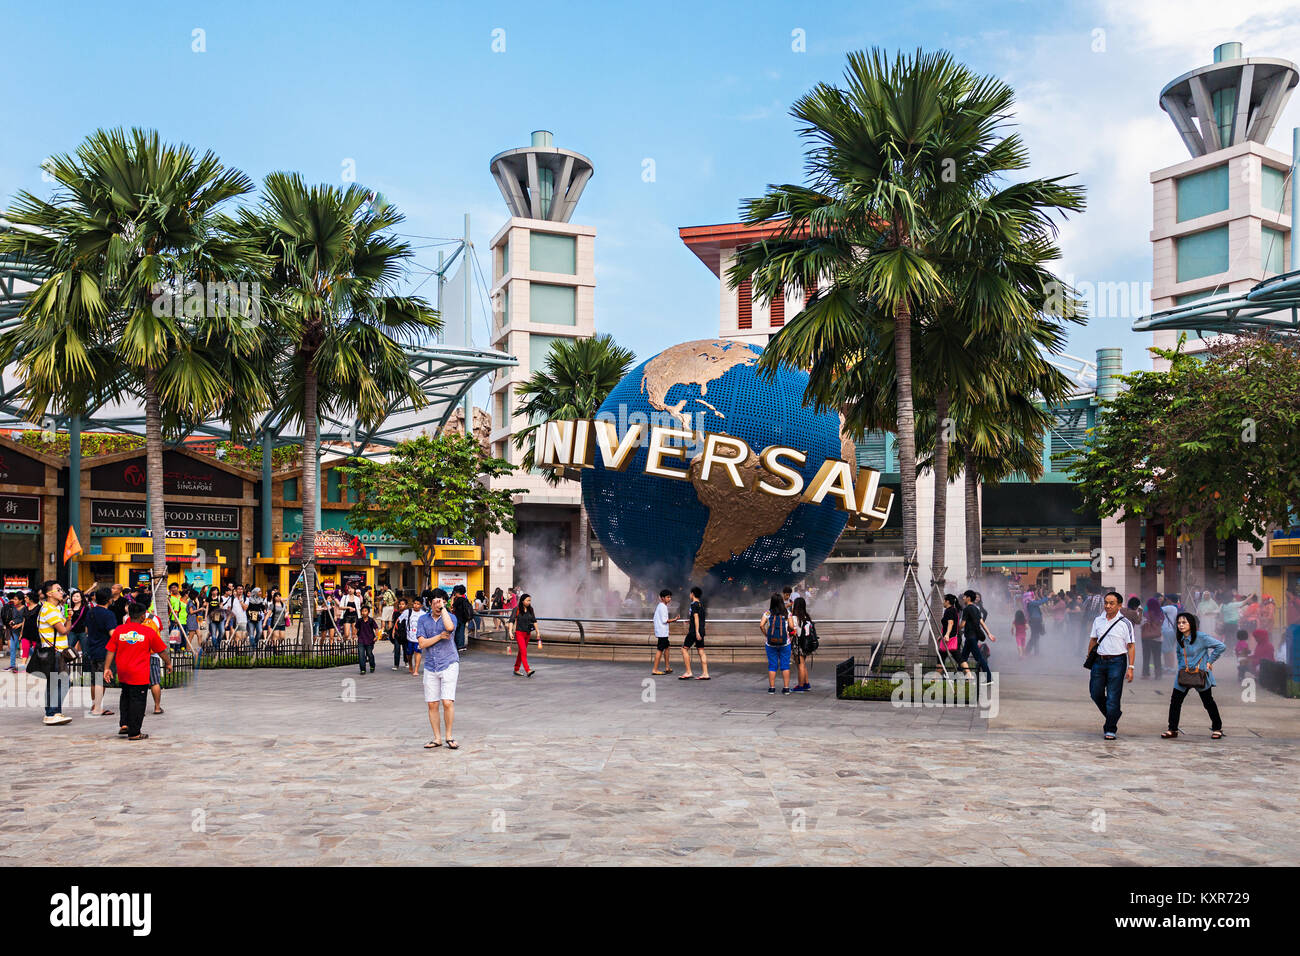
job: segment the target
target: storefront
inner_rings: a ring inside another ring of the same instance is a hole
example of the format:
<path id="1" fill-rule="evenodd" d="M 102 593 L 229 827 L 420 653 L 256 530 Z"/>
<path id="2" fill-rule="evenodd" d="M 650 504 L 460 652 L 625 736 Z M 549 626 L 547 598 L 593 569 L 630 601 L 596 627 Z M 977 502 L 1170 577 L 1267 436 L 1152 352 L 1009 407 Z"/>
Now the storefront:
<path id="1" fill-rule="evenodd" d="M 58 577 L 62 550 L 59 535 L 59 504 L 62 494 L 59 484 L 60 459 L 40 453 L 5 438 L 0 438 L 0 577 L 5 591 L 33 589 L 47 578 Z"/>
<path id="2" fill-rule="evenodd" d="M 252 578 L 258 482 L 254 473 L 182 448 L 164 450 L 164 508 L 169 539 L 167 549 L 170 560 L 177 540 L 192 542 L 192 551 L 175 555 L 189 558 L 188 576 L 197 583 L 244 583 Z M 146 524 L 146 460 L 142 449 L 129 451 L 87 459 L 81 475 L 82 529 L 89 529 L 82 542 L 88 554 L 82 568 L 89 566 L 96 581 L 115 581 L 118 552 L 109 552 L 110 540 L 141 537 Z"/>
<path id="3" fill-rule="evenodd" d="M 345 584 L 375 587 L 378 561 L 369 555 L 366 548 L 356 536 L 331 529 L 318 531 L 316 538 L 316 557 L 317 575 L 326 594 L 340 591 Z M 273 557 L 253 559 L 258 569 L 258 579 L 269 583 L 286 595 L 290 594 L 300 575 L 302 564 L 302 546 L 300 541 L 275 543 Z"/>
<path id="4" fill-rule="evenodd" d="M 84 553 L 73 559 L 79 566 L 79 580 L 83 588 L 103 587 L 118 583 L 127 588 L 149 584 L 152 568 L 154 539 L 150 536 L 139 535 L 132 537 L 108 537 L 101 539 L 99 550 L 94 554 Z M 181 537 L 186 533 L 169 531 L 165 546 L 167 565 L 167 583 L 190 584 L 201 587 L 221 582 L 226 559 L 221 553 L 201 554 L 198 542 L 194 537 Z"/>
<path id="5" fill-rule="evenodd" d="M 465 585 L 468 597 L 472 600 L 475 594 L 484 587 L 484 563 L 481 547 L 474 544 L 456 541 L 452 539 L 440 539 L 435 548 L 433 565 L 435 585 L 450 593 L 455 585 Z"/>

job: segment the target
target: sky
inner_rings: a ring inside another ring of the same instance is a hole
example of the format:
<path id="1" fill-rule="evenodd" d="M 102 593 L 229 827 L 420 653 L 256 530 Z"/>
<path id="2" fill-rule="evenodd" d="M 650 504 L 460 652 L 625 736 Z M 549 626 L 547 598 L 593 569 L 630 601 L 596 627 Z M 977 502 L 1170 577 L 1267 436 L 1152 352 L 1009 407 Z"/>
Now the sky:
<path id="1" fill-rule="evenodd" d="M 413 237 L 455 237 L 468 212 L 477 253 L 486 274 L 489 240 L 509 216 L 487 167 L 493 154 L 527 144 L 532 129 L 553 130 L 555 145 L 586 154 L 596 168 L 572 221 L 596 226 L 596 325 L 644 359 L 677 342 L 717 335 L 717 278 L 679 241 L 679 226 L 737 221 L 739 204 L 772 183 L 801 182 L 803 153 L 789 105 L 818 82 L 838 82 L 848 52 L 878 46 L 887 50 L 946 49 L 971 69 L 1007 80 L 1018 93 L 1013 125 L 1028 145 L 1032 176 L 1070 175 L 1087 189 L 1087 210 L 1062 224 L 1059 274 L 1069 282 L 1131 282 L 1144 306 L 1151 270 L 1151 171 L 1188 158 L 1157 97 L 1166 82 L 1210 61 L 1214 45 L 1242 41 L 1246 55 L 1300 59 L 1300 20 L 1279 1 L 1172 0 L 1049 2 L 776 2 L 530 3 L 153 2 L 32 4 L 0 0 L 5 40 L 0 85 L 9 112 L 0 144 L 0 206 L 7 207 L 21 188 L 48 196 L 39 165 L 48 156 L 69 151 L 97 127 L 144 126 L 217 155 L 259 181 L 272 170 L 297 170 L 310 181 L 343 183 L 346 175 L 380 192 L 408 216 L 400 231 Z M 1149 368 L 1148 337 L 1129 330 L 1135 314 L 1101 315 L 1071 333 L 1068 352 L 1091 360 L 1100 347 L 1123 346 L 1126 369 Z M 1291 127 L 1300 124 L 1300 96 L 1282 115 L 1270 145 L 1289 153 Z M 426 238 L 412 238 L 422 268 L 436 264 L 437 247 Z M 476 344 L 486 344 L 486 324 L 478 322 Z"/>

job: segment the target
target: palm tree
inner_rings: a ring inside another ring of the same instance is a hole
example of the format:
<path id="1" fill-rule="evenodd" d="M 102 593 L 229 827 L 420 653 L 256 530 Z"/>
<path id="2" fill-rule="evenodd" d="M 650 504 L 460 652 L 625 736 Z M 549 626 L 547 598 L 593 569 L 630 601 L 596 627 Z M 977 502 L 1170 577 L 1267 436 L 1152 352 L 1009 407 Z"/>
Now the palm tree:
<path id="1" fill-rule="evenodd" d="M 616 344 L 611 335 L 603 334 L 591 338 L 558 340 L 553 343 L 541 367 L 516 388 L 516 394 L 523 400 L 516 413 L 527 418 L 529 425 L 514 434 L 513 443 L 517 449 L 523 450 L 521 468 L 534 468 L 534 438 L 538 428 L 548 420 L 593 419 L 608 395 L 627 373 L 635 359 L 634 353 Z M 586 548 L 589 535 L 586 509 L 579 505 L 579 539 Z M 544 478 L 550 485 L 556 485 L 567 476 L 557 471 L 549 471 Z M 586 577 L 589 563 L 579 555 L 582 577 Z"/>
<path id="2" fill-rule="evenodd" d="M 0 235 L 0 252 L 34 263 L 42 279 L 24 301 L 17 324 L 0 336 L 0 365 L 14 365 L 26 389 L 26 413 L 35 421 L 48 413 L 83 414 L 110 402 L 139 403 L 144 409 L 149 524 L 153 531 L 153 599 L 166 578 L 163 439 L 217 413 L 229 418 L 236 435 L 246 431 L 255 412 L 269 398 L 244 364 L 261 338 L 256 316 L 206 294 L 207 284 L 249 278 L 258 259 L 249 245 L 230 235 L 217 207 L 251 190 L 253 182 L 241 172 L 223 166 L 211 151 L 200 157 L 187 145 L 164 145 L 155 131 L 96 130 L 73 154 L 56 157 L 46 165 L 57 186 L 50 202 L 22 191 L 5 216 L 18 228 Z"/>
<path id="3" fill-rule="evenodd" d="M 299 174 L 273 173 L 267 177 L 259 206 L 239 212 L 236 229 L 271 261 L 264 282 L 269 291 L 267 305 L 282 358 L 274 369 L 278 387 L 273 414 L 302 424 L 302 536 L 305 616 L 310 620 L 315 581 L 316 504 L 319 496 L 319 423 L 322 415 L 355 419 L 360 430 L 373 428 L 400 402 L 419 409 L 427 402 L 412 374 L 405 346 L 442 329 L 442 319 L 424 298 L 395 294 L 405 261 L 413 255 L 410 246 L 389 231 L 405 219 L 391 204 L 371 204 L 371 191 L 355 183 L 344 190 L 330 185 L 307 186 Z"/>
<path id="4" fill-rule="evenodd" d="M 850 54 L 843 89 L 821 83 L 791 108 L 806 141 L 807 185 L 770 186 L 766 195 L 742 205 L 745 223 L 778 223 L 777 236 L 742 249 L 728 275 L 733 285 L 749 278 L 757 298 L 771 298 L 790 284 L 828 290 L 812 299 L 804 311 L 820 331 L 806 335 L 823 361 L 822 382 L 836 380 L 864 358 L 872 342 L 850 339 L 851 332 L 876 324 L 875 340 L 891 337 L 895 380 L 893 425 L 899 454 L 904 555 L 910 559 L 917 549 L 915 399 L 913 377 L 914 325 L 924 325 L 942 302 L 955 302 L 971 323 L 971 335 L 994 335 L 1031 312 L 1013 281 L 997 269 L 984 276 L 974 290 L 957 279 L 988 256 L 992 239 L 1000 234 L 1050 237 L 1052 227 L 1044 212 L 1080 208 L 1082 192 L 1051 178 L 1000 187 L 1002 177 L 1029 165 L 1019 136 L 1001 134 L 1015 97 L 1009 86 L 993 78 L 976 76 L 945 53 L 898 55 L 891 64 L 880 50 Z M 853 393 L 842 387 L 818 394 L 815 374 L 805 397 L 823 405 L 852 403 Z M 909 591 L 905 606 L 906 634 L 916 634 L 916 603 Z M 775 353 L 764 356 L 765 368 L 783 358 Z"/>

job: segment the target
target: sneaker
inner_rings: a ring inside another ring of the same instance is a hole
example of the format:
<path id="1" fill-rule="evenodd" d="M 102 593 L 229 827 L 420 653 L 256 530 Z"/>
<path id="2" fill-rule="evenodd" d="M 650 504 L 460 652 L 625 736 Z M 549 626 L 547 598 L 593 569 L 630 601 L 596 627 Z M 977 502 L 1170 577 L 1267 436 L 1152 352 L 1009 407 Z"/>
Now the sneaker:
<path id="1" fill-rule="evenodd" d="M 782 695 L 787 695 L 791 693 L 790 687 L 783 687 L 781 691 Z"/>
<path id="2" fill-rule="evenodd" d="M 798 685 L 791 689 L 791 693 L 800 692 L 806 692 L 808 688 L 803 685 Z"/>
<path id="3" fill-rule="evenodd" d="M 775 689 L 774 687 L 770 687 L 767 689 L 767 693 L 775 695 Z"/>
<path id="4" fill-rule="evenodd" d="M 48 716 L 44 718 L 44 723 L 47 725 L 62 725 L 70 723 L 72 719 L 60 713 L 52 716 Z"/>
<path id="5" fill-rule="evenodd" d="M 395 666 L 391 669 L 396 672 L 400 670 L 401 668 L 397 667 L 399 666 Z"/>

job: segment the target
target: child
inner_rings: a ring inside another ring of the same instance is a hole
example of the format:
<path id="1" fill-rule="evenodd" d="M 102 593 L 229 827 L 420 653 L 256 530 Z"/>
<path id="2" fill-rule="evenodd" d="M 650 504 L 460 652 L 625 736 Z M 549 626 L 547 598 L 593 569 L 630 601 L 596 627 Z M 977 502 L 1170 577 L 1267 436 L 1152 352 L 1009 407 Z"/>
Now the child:
<path id="1" fill-rule="evenodd" d="M 1014 619 L 1014 633 L 1019 655 L 1022 659 L 1025 655 L 1027 630 L 1027 619 L 1024 610 L 1017 610 Z"/>
<path id="2" fill-rule="evenodd" d="M 1238 680 L 1242 680 L 1249 671 L 1250 648 L 1247 630 L 1239 629 L 1236 634 L 1237 640 L 1234 649 L 1237 665 Z"/>
<path id="3" fill-rule="evenodd" d="M 370 606 L 363 605 L 360 610 L 360 616 L 355 627 L 357 636 L 360 672 L 363 676 L 366 672 L 366 663 L 369 662 L 370 674 L 375 672 L 374 646 L 376 642 L 376 634 L 375 621 L 370 617 Z"/>

